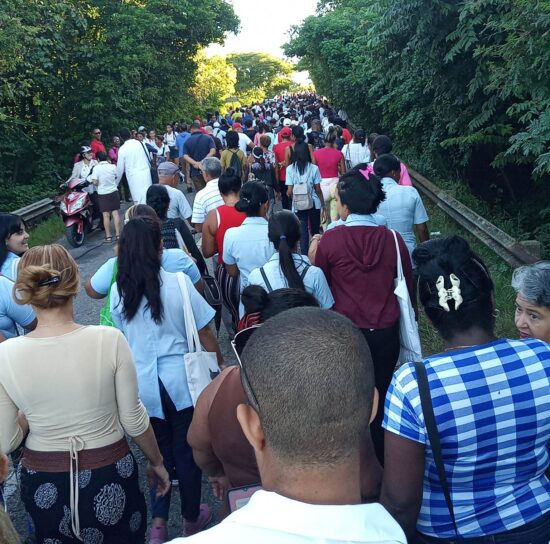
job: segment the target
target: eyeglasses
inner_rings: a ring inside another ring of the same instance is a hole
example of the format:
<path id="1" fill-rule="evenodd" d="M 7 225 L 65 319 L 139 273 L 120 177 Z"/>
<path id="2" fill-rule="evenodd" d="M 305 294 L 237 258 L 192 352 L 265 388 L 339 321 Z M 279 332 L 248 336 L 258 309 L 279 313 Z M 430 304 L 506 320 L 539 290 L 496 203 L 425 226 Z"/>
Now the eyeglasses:
<path id="1" fill-rule="evenodd" d="M 99 131 L 95 132 L 92 134 L 97 135 L 101 134 L 101 131 Z"/>
<path id="2" fill-rule="evenodd" d="M 246 394 L 253 405 L 253 407 L 259 411 L 260 409 L 259 403 L 256 395 L 252 387 L 245 368 L 242 363 L 240 356 L 246 344 L 256 329 L 262 325 L 258 324 L 244 329 L 237 333 L 231 342 L 231 344 L 241 370 L 241 381 Z"/>

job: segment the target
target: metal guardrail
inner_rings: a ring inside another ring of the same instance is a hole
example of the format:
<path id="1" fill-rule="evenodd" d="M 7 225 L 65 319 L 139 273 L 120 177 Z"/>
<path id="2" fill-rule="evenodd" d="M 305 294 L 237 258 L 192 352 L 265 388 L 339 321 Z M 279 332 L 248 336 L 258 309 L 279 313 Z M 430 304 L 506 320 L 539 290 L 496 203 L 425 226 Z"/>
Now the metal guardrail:
<path id="1" fill-rule="evenodd" d="M 440 189 L 423 176 L 412 169 L 408 168 L 410 175 L 419 191 L 433 201 L 442 211 L 453 219 L 466 230 L 475 236 L 492 250 L 511 266 L 515 268 L 522 265 L 531 264 L 540 260 L 540 258 L 526 250 L 522 244 L 466 206 L 445 191 Z"/>
<path id="2" fill-rule="evenodd" d="M 54 213 L 55 209 L 54 202 L 51 198 L 46 198 L 39 201 L 14 211 L 13 213 L 22 217 L 26 224 L 32 225 Z"/>

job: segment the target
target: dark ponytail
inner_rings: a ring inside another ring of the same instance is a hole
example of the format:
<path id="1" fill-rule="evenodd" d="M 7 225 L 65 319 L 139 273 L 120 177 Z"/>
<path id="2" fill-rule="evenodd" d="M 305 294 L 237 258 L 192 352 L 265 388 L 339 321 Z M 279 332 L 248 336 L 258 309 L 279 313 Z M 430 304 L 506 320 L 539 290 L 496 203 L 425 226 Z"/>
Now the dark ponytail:
<path id="1" fill-rule="evenodd" d="M 260 210 L 263 204 L 265 204 L 268 200 L 268 192 L 265 186 L 261 183 L 252 181 L 244 184 L 241 189 L 240 196 L 240 200 L 236 203 L 235 207 L 237 211 L 244 212 L 249 217 L 256 217 L 260 215 Z"/>
<path id="2" fill-rule="evenodd" d="M 145 308 L 148 308 L 155 323 L 160 324 L 163 318 L 163 307 L 160 295 L 161 241 L 160 221 L 142 217 L 131 220 L 124 226 L 118 248 L 118 261 L 117 284 L 123 307 L 124 318 L 129 321 L 134 318 L 138 311 L 143 297 L 147 300 Z"/>
<path id="3" fill-rule="evenodd" d="M 268 231 L 269 240 L 273 243 L 279 254 L 280 269 L 288 284 L 289 288 L 305 289 L 304 283 L 297 270 L 293 256 L 293 251 L 296 247 L 300 239 L 300 223 L 295 214 L 287 210 L 283 210 L 274 214 L 269 220 Z"/>

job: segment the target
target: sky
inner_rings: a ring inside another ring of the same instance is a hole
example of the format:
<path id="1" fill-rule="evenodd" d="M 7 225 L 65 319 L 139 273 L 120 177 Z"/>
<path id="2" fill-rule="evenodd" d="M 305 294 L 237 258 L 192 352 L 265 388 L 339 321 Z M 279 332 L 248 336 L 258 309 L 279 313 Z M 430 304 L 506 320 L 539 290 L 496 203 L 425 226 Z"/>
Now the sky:
<path id="1" fill-rule="evenodd" d="M 215 44 L 208 48 L 208 54 L 219 54 L 224 55 L 239 52 L 265 52 L 279 57 L 283 57 L 282 45 L 288 41 L 288 32 L 291 26 L 298 24 L 309 15 L 313 15 L 317 4 L 317 0 L 258 0 L 228 0 L 233 6 L 235 11 L 241 22 L 241 29 L 238 35 L 229 34 L 223 46 Z M 301 81 L 305 76 L 301 75 L 297 77 Z"/>

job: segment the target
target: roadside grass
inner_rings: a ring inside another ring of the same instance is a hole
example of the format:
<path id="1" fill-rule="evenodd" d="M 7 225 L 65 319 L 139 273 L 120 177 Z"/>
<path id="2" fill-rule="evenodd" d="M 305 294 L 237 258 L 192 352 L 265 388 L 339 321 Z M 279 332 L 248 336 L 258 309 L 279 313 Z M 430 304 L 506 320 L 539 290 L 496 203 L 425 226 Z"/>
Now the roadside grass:
<path id="1" fill-rule="evenodd" d="M 489 269 L 495 286 L 495 301 L 498 314 L 496 321 L 496 336 L 501 337 L 507 337 L 514 338 L 518 336 L 514 323 L 515 306 L 514 308 L 515 293 L 511 286 L 512 268 L 473 235 L 462 228 L 453 220 L 444 214 L 437 206 L 427 199 L 423 198 L 425 206 L 430 218 L 428 225 L 431 233 L 440 232 L 442 237 L 456 234 L 465 238 L 473 249 L 482 259 Z M 443 351 L 443 342 L 421 309 L 419 324 L 424 356 Z"/>
<path id="2" fill-rule="evenodd" d="M 49 244 L 53 243 L 63 235 L 65 228 L 61 218 L 57 215 L 52 215 L 52 216 L 36 225 L 35 227 L 30 230 L 29 246 L 32 247 L 40 245 Z"/>

